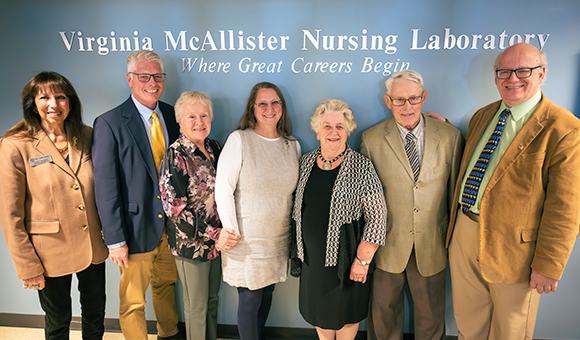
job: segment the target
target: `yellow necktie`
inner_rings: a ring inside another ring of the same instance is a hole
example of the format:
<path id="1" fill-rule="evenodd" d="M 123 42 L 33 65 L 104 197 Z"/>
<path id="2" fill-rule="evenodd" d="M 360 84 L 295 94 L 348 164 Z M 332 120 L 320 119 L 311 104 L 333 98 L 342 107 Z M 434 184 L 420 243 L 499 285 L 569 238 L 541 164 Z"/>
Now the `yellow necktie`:
<path id="1" fill-rule="evenodd" d="M 151 135 L 152 149 L 157 172 L 159 172 L 159 167 L 162 159 L 163 159 L 166 148 L 165 147 L 165 142 L 163 130 L 157 114 L 153 111 L 152 116 Z"/>

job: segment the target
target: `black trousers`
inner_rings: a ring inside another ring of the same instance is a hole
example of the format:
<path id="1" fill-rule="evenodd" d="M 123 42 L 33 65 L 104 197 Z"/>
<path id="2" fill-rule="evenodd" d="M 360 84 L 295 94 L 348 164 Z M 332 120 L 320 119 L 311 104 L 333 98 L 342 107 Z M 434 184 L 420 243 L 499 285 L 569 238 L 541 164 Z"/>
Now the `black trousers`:
<path id="1" fill-rule="evenodd" d="M 82 336 L 83 340 L 102 339 L 104 332 L 105 302 L 105 262 L 97 265 L 91 265 L 86 269 L 76 274 L 78 281 L 78 289 L 80 293 L 80 297 L 82 324 Z M 56 340 L 69 340 L 69 329 L 72 316 L 71 295 L 71 288 L 72 274 L 59 277 L 45 277 L 45 288 L 38 291 L 41 306 L 45 314 L 45 339 Z"/>

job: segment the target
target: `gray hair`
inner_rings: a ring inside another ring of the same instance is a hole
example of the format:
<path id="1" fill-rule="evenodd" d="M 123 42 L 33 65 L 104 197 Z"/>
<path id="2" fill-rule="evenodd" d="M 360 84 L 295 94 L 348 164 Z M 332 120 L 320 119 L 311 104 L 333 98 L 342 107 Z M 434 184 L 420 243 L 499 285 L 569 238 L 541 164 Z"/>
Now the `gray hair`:
<path id="1" fill-rule="evenodd" d="M 316 109 L 311 119 L 311 127 L 314 132 L 318 134 L 320 127 L 322 115 L 327 112 L 331 112 L 342 113 L 344 116 L 346 121 L 347 135 L 350 135 L 357 125 L 351 108 L 344 101 L 336 99 L 328 99 L 321 102 Z"/>
<path id="2" fill-rule="evenodd" d="M 184 107 L 187 105 L 192 105 L 198 103 L 200 103 L 207 106 L 209 110 L 209 116 L 210 120 L 213 120 L 213 107 L 212 102 L 208 93 L 195 91 L 188 92 L 183 92 L 177 100 L 174 107 L 175 113 L 176 121 L 180 122 L 183 114 Z"/>
<path id="3" fill-rule="evenodd" d="M 158 62 L 163 73 L 163 63 L 161 57 L 156 53 L 152 51 L 143 49 L 145 50 L 138 50 L 131 53 L 127 58 L 127 72 L 134 72 L 136 68 L 136 63 L 140 60 L 145 60 L 151 62 Z"/>
<path id="4" fill-rule="evenodd" d="M 398 80 L 403 79 L 408 80 L 414 82 L 419 85 L 422 92 L 424 89 L 424 85 L 422 76 L 418 72 L 411 70 L 404 70 L 396 73 L 388 79 L 386 80 L 385 84 L 387 91 L 386 93 L 389 94 L 391 90 L 393 83 Z"/>

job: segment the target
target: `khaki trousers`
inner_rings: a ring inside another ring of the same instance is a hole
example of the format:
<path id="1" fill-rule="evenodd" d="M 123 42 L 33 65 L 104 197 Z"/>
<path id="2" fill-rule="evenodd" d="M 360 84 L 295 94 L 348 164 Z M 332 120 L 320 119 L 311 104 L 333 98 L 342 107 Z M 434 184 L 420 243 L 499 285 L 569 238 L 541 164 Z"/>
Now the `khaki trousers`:
<path id="1" fill-rule="evenodd" d="M 140 340 L 147 339 L 147 328 L 145 316 L 145 295 L 150 283 L 153 307 L 157 321 L 158 336 L 167 337 L 177 334 L 178 317 L 175 298 L 175 283 L 177 279 L 177 271 L 174 256 L 169 253 L 167 236 L 164 232 L 158 245 L 152 252 L 129 255 L 129 268 L 120 267 L 121 277 L 119 289 L 120 304 L 119 309 L 119 316 L 121 329 L 126 339 L 131 340 Z"/>
<path id="2" fill-rule="evenodd" d="M 459 211 L 449 251 L 454 314 L 458 329 L 458 339 L 478 340 L 476 339 L 505 340 L 532 339 L 541 295 L 529 286 L 529 282 L 513 284 L 490 283 L 485 281 L 480 272 L 478 259 L 479 239 L 478 223 L 473 221 Z"/>
<path id="3" fill-rule="evenodd" d="M 414 319 L 415 339 L 428 340 L 437 340 L 445 338 L 445 293 L 446 269 L 432 276 L 425 277 L 420 274 L 417 267 L 414 248 L 404 272 L 397 274 L 387 272 L 377 269 L 373 274 L 373 280 L 371 300 L 371 308 L 368 321 L 368 340 L 402 340 L 404 331 L 404 285 L 407 280 L 412 295 L 414 306 Z"/>
<path id="4" fill-rule="evenodd" d="M 217 315 L 219 302 L 219 298 L 218 294 L 221 286 L 221 257 L 208 261 L 202 262 L 180 257 L 175 257 L 179 277 L 183 287 L 184 315 L 186 328 L 187 340 L 217 340 Z"/>

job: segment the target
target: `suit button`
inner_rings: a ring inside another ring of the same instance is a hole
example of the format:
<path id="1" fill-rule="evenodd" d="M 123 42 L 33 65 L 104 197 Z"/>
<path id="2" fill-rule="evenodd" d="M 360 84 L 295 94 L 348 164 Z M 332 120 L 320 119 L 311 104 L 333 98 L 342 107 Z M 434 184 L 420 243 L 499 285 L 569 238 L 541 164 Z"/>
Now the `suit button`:
<path id="1" fill-rule="evenodd" d="M 80 228 L 84 231 L 85 230 L 87 230 L 88 226 L 87 225 L 84 225 Z"/>
<path id="2" fill-rule="evenodd" d="M 75 183 L 76 184 L 73 184 L 71 188 L 74 190 L 78 190 L 79 189 L 79 185 Z"/>
<path id="3" fill-rule="evenodd" d="M 159 219 L 163 218 L 163 215 L 162 214 L 158 214 L 158 218 L 161 218 Z"/>
<path id="4" fill-rule="evenodd" d="M 415 189 L 417 190 L 419 188 L 416 184 L 414 188 Z"/>
<path id="5" fill-rule="evenodd" d="M 415 208 L 412 210 L 416 213 L 420 211 L 416 208 Z"/>
<path id="6" fill-rule="evenodd" d="M 86 208 L 83 206 L 85 205 L 81 204 L 76 208 L 82 211 Z"/>

